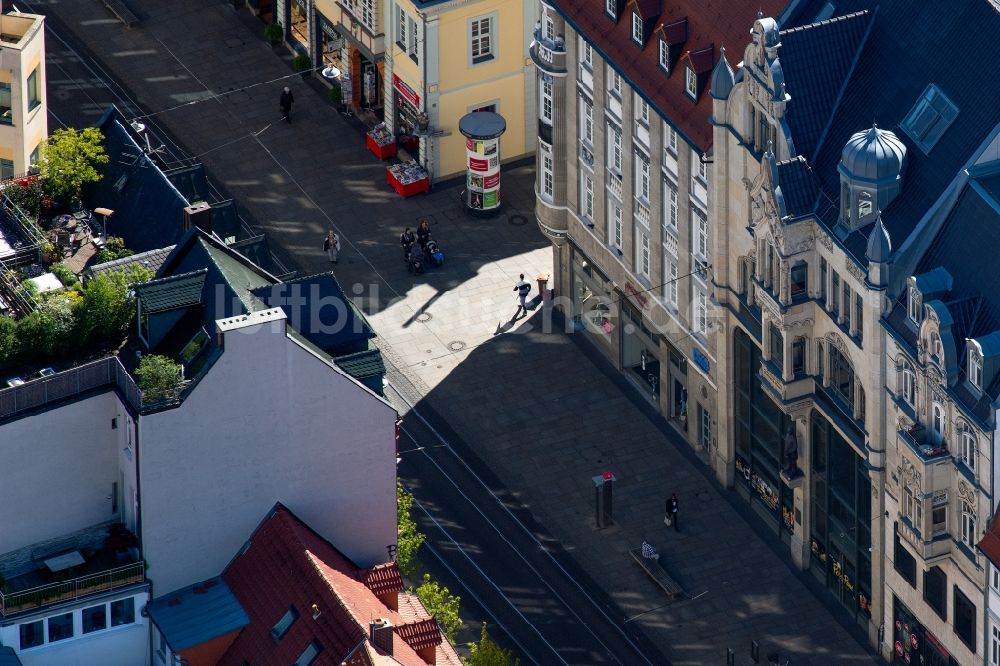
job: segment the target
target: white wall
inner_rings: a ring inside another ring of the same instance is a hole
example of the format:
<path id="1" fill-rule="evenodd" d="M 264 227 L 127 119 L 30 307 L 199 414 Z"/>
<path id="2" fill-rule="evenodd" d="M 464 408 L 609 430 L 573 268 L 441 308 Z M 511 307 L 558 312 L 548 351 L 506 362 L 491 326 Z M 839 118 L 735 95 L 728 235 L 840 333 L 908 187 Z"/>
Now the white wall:
<path id="1" fill-rule="evenodd" d="M 112 519 L 112 504 L 108 497 L 117 478 L 117 431 L 111 430 L 111 420 L 119 413 L 124 413 L 115 394 L 108 392 L 6 424 L 0 430 L 0 486 L 3 490 L 3 513 L 0 517 L 0 554 L 27 546 L 36 542 L 61 536 Z"/>
<path id="2" fill-rule="evenodd" d="M 141 615 L 140 610 L 148 603 L 148 593 L 134 594 L 135 622 L 83 635 L 81 609 L 125 597 L 106 598 L 98 602 L 84 603 L 75 607 L 72 611 L 61 609 L 44 617 L 53 616 L 68 612 L 74 612 L 75 631 L 73 637 L 58 642 L 20 651 L 19 624 L 0 627 L 0 644 L 13 647 L 18 654 L 23 666 L 93 666 L 99 664 L 103 666 L 140 666 L 149 663 L 149 620 Z M 41 618 L 34 616 L 27 619 L 34 621 Z"/>
<path id="3" fill-rule="evenodd" d="M 143 545 L 155 596 L 218 574 L 236 554 L 276 501 L 282 502 L 361 567 L 388 560 L 387 546 L 396 542 L 394 425 L 395 411 L 383 401 L 285 336 L 283 320 L 225 332 L 225 351 L 179 408 L 140 418 L 139 455 Z"/>

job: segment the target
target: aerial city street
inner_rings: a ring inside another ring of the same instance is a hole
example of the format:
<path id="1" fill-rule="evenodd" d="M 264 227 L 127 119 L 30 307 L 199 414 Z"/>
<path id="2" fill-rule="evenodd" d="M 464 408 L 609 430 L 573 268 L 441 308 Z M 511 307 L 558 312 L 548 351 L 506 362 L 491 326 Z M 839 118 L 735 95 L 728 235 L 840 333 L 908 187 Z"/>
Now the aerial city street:
<path id="1" fill-rule="evenodd" d="M 1000 0 L 171 0 L 0 0 L 0 539 L 0 666 L 174 666 L 855 665 L 1000 666 L 1000 279 L 993 263 L 1000 249 Z"/>

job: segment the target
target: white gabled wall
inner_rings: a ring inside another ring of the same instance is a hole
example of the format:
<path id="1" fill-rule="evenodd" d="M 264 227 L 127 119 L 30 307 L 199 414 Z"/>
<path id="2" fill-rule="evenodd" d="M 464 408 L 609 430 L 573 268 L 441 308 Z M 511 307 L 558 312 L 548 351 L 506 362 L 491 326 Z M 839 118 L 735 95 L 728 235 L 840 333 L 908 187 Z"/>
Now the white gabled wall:
<path id="1" fill-rule="evenodd" d="M 224 352 L 179 408 L 140 417 L 139 454 L 143 547 L 155 596 L 215 575 L 234 557 L 275 502 L 282 502 L 361 567 L 389 560 L 387 547 L 396 543 L 394 411 L 389 405 L 285 335 L 283 320 L 224 332 Z"/>
<path id="2" fill-rule="evenodd" d="M 4 424 L 0 436 L 0 486 L 3 490 L 3 508 L 0 520 L 0 554 L 69 534 L 112 519 L 112 483 L 118 480 L 118 437 L 122 430 L 112 430 L 112 418 L 124 412 L 114 392 L 107 392 Z"/>

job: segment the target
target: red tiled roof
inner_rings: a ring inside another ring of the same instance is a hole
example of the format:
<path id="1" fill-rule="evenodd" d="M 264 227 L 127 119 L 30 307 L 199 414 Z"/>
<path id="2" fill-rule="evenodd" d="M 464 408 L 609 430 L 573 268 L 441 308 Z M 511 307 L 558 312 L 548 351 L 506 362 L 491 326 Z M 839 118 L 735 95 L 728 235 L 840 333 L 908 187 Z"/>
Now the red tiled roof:
<path id="1" fill-rule="evenodd" d="M 640 18 L 644 20 L 649 20 L 655 18 L 660 14 L 662 7 L 662 0 L 631 0 L 635 5 L 638 11 Z"/>
<path id="2" fill-rule="evenodd" d="M 253 663 L 293 663 L 312 640 L 317 640 L 324 647 L 314 665 L 339 665 L 350 656 L 352 664 L 426 666 L 425 662 L 408 643 L 403 634 L 418 637 L 422 646 L 433 646 L 425 623 L 435 623 L 422 605 L 408 601 L 405 615 L 388 608 L 368 585 L 373 584 L 384 593 L 392 591 L 395 580 L 401 582 L 397 567 L 392 563 L 361 570 L 334 547 L 314 532 L 280 503 L 255 531 L 247 548 L 232 561 L 222 575 L 251 620 L 220 661 L 221 666 L 237 666 L 247 659 Z M 387 619 L 394 627 L 392 657 L 382 653 L 368 641 L 369 622 L 378 618 Z M 280 640 L 274 641 L 270 630 L 290 607 L 294 607 L 299 616 Z M 459 664 L 458 655 L 437 629 L 439 664 Z"/>
<path id="3" fill-rule="evenodd" d="M 409 646 L 415 650 L 421 650 L 439 645 L 442 641 L 441 632 L 435 619 L 431 618 L 404 625 L 395 629 L 397 635 L 403 639 Z"/>
<path id="4" fill-rule="evenodd" d="M 631 19 L 625 15 L 615 23 L 594 0 L 551 0 L 560 12 L 587 41 L 617 68 L 630 84 L 641 91 L 654 108 L 670 120 L 684 137 L 704 152 L 712 145 L 712 129 L 708 122 L 712 109 L 712 101 L 704 84 L 697 104 L 685 94 L 683 73 L 678 66 L 667 76 L 658 64 L 658 35 L 655 30 L 642 49 L 631 39 Z M 668 26 L 674 39 L 678 30 L 673 24 L 687 18 L 687 38 L 684 44 L 684 50 L 701 51 L 716 43 L 727 46 L 730 53 L 741 53 L 750 40 L 749 34 L 759 8 L 766 16 L 776 16 L 785 6 L 787 0 L 670 0 L 664 3 L 658 26 Z M 712 64 L 717 57 L 713 47 Z"/>
<path id="5" fill-rule="evenodd" d="M 403 587 L 403 583 L 401 575 L 395 561 L 377 565 L 369 569 L 360 572 L 360 578 L 367 588 L 376 595 L 380 596 L 387 593 L 400 591 Z"/>
<path id="6" fill-rule="evenodd" d="M 663 38 L 669 46 L 682 45 L 687 39 L 687 18 L 685 17 L 679 20 L 675 20 L 668 24 L 661 22 L 657 29 L 662 32 Z"/>
<path id="7" fill-rule="evenodd" d="M 990 526 L 983 538 L 978 544 L 979 548 L 984 554 L 994 565 L 1000 567 L 1000 507 L 994 516 Z"/>

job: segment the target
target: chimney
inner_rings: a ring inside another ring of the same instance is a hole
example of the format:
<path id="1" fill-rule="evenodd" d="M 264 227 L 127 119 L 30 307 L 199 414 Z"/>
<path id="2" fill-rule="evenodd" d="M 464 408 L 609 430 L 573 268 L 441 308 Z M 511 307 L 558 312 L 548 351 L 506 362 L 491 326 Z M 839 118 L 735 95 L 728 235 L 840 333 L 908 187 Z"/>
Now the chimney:
<path id="1" fill-rule="evenodd" d="M 211 217 L 211 206 L 206 202 L 198 202 L 184 208 L 184 231 L 188 231 L 192 226 L 196 226 L 207 233 L 212 232 Z"/>
<path id="2" fill-rule="evenodd" d="M 379 618 L 374 620 L 370 624 L 370 638 L 372 643 L 378 648 L 390 656 L 393 655 L 393 638 L 394 632 L 392 624 L 386 619 Z"/>

